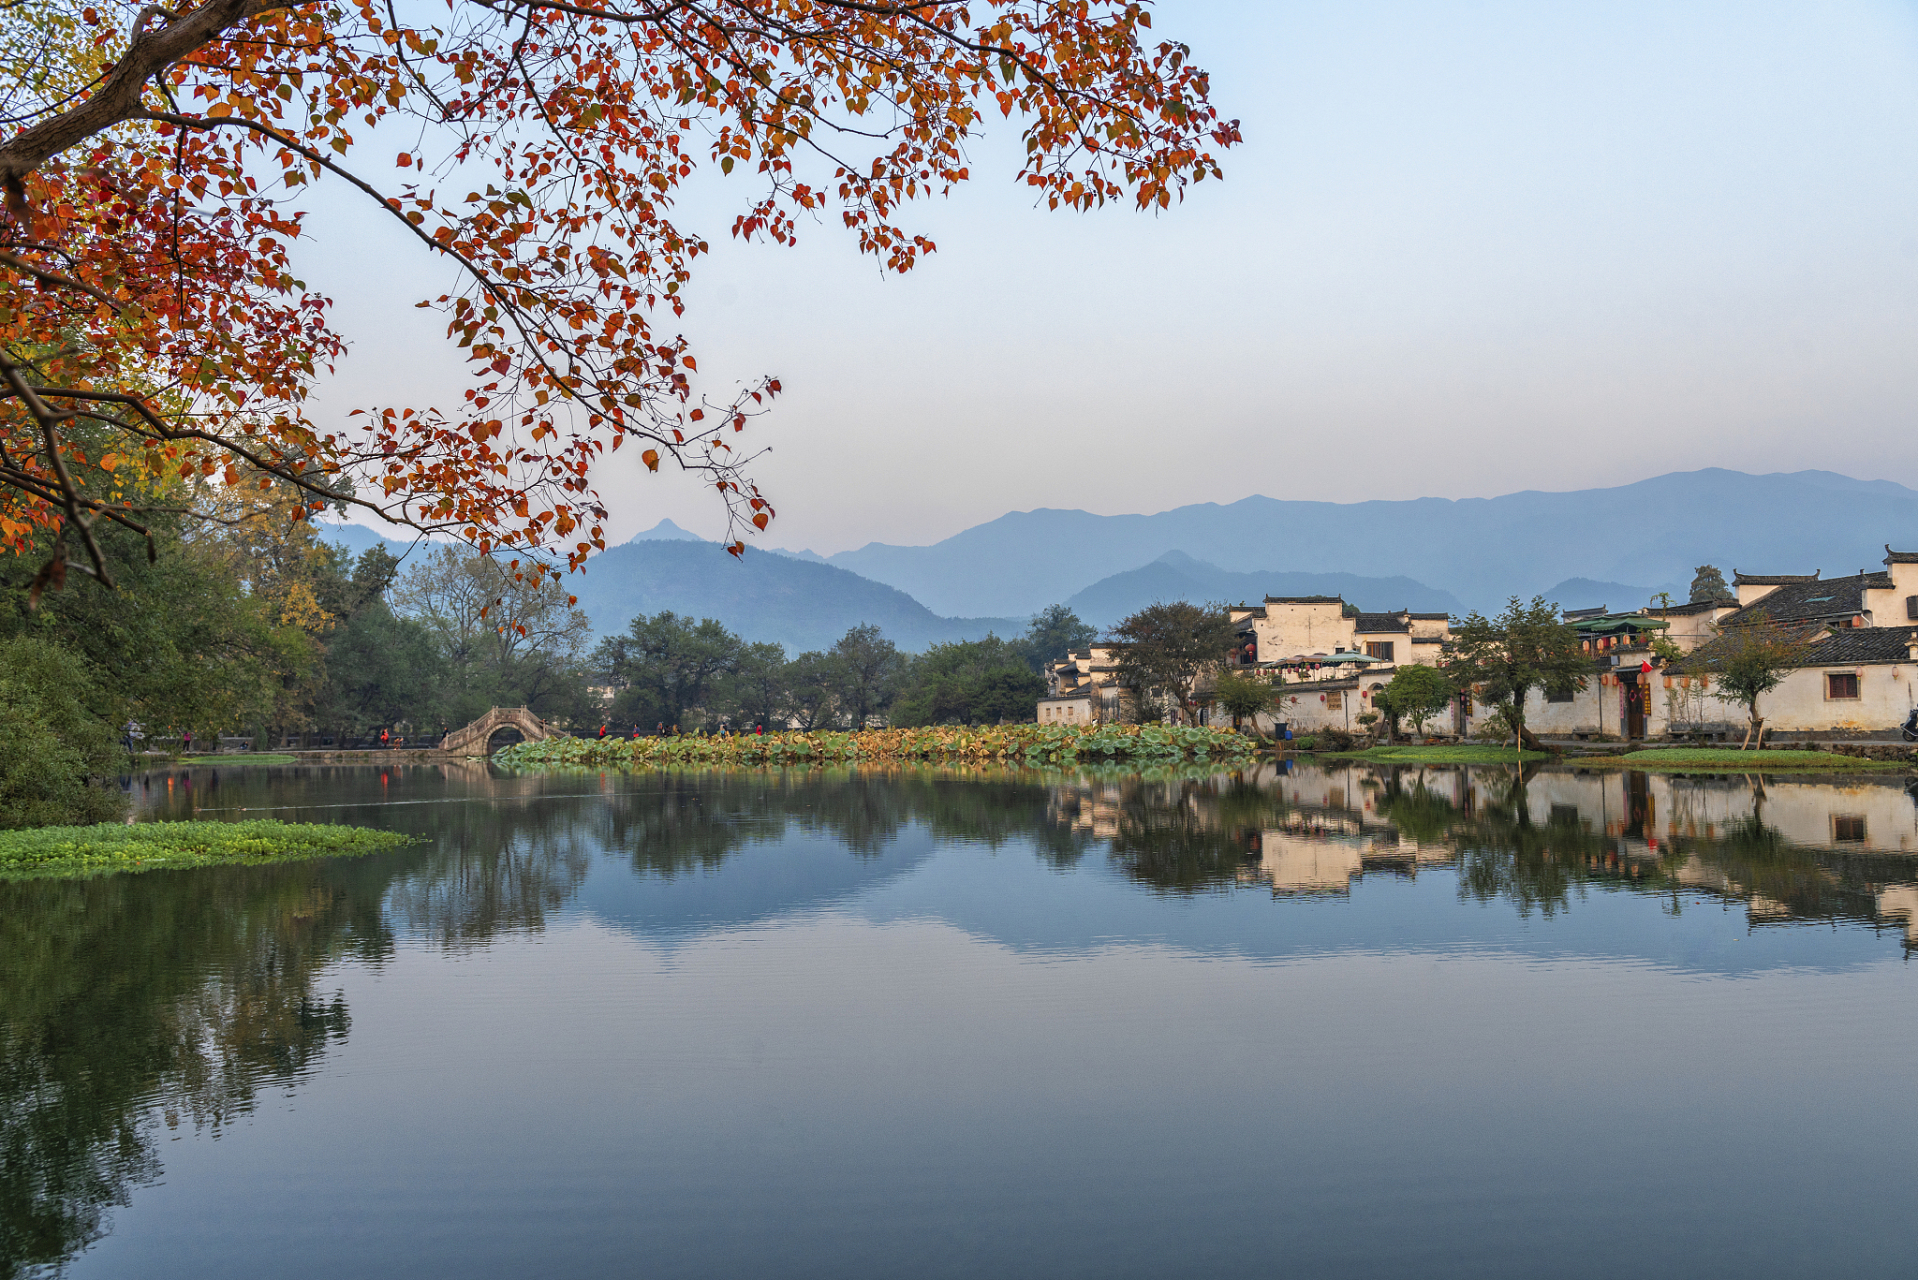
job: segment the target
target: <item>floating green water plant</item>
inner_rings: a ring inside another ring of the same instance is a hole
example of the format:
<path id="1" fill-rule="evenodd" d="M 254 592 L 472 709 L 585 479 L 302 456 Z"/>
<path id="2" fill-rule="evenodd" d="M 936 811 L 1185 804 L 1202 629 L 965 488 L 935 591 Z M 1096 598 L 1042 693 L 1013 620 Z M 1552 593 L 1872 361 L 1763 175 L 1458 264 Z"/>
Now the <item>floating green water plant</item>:
<path id="1" fill-rule="evenodd" d="M 85 876 L 119 872 L 220 865 L 264 863 L 323 857 L 356 856 L 389 850 L 408 843 L 411 838 L 397 832 L 328 824 L 292 824 L 266 819 L 231 822 L 193 821 L 126 824 L 120 823 L 0 831 L 0 879 Z"/>
<path id="2" fill-rule="evenodd" d="M 513 744 L 494 757 L 501 765 L 645 768 L 697 765 L 773 766 L 892 761 L 992 761 L 1040 766 L 1109 761 L 1164 763 L 1178 761 L 1236 760 L 1256 754 L 1257 742 L 1229 730 L 1172 726 L 1074 726 L 1006 725 L 723 736 L 698 734 L 620 739 L 558 738 Z"/>

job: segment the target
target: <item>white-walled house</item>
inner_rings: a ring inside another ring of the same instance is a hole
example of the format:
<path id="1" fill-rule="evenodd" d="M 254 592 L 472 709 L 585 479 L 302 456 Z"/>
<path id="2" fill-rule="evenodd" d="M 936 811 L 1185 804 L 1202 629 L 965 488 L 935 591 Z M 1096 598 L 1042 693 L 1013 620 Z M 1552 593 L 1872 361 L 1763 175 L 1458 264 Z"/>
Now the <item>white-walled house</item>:
<path id="1" fill-rule="evenodd" d="M 1258 606 L 1241 604 L 1228 610 L 1240 641 L 1223 668 L 1249 675 L 1283 678 L 1283 705 L 1275 716 L 1259 715 L 1259 727 L 1266 732 L 1291 719 L 1303 732 L 1325 727 L 1358 728 L 1357 717 L 1370 709 L 1374 687 L 1382 687 L 1396 667 L 1409 664 L 1438 665 L 1449 636 L 1449 616 L 1441 613 L 1365 613 L 1336 596 L 1268 597 Z M 1115 685 L 1117 645 L 1103 644 L 1077 650 L 1046 668 L 1048 693 L 1036 706 L 1040 724 L 1108 721 L 1122 718 L 1124 693 Z"/>
<path id="2" fill-rule="evenodd" d="M 1069 651 L 1066 658 L 1048 665 L 1045 674 L 1048 692 L 1038 703 L 1036 717 L 1039 724 L 1085 724 L 1114 721 L 1120 718 L 1122 692 L 1115 683 L 1117 646 L 1106 644 Z"/>
<path id="3" fill-rule="evenodd" d="M 1894 552 L 1887 546 L 1884 570 L 1826 580 L 1819 575 L 1734 575 L 1741 607 L 1720 619 L 1721 629 L 1768 624 L 1788 628 L 1810 646 L 1779 687 L 1759 698 L 1759 709 L 1769 732 L 1856 734 L 1894 731 L 1918 703 L 1918 552 Z M 1684 658 L 1669 672 L 1675 690 L 1668 718 L 1674 733 L 1741 729 L 1747 718 L 1742 705 L 1717 693 L 1712 678 L 1715 661 L 1714 647 L 1708 643 Z"/>
<path id="4" fill-rule="evenodd" d="M 1372 710 L 1374 697 L 1400 665 L 1438 665 L 1451 635 L 1448 614 L 1401 611 L 1376 613 L 1357 610 L 1336 596 L 1268 597 L 1259 605 L 1240 604 L 1229 609 L 1240 640 L 1232 668 L 1246 674 L 1281 678 L 1274 712 L 1257 716 L 1259 730 L 1270 733 L 1283 724 L 1299 735 L 1330 728 L 1352 731 L 1362 728 L 1358 717 Z"/>

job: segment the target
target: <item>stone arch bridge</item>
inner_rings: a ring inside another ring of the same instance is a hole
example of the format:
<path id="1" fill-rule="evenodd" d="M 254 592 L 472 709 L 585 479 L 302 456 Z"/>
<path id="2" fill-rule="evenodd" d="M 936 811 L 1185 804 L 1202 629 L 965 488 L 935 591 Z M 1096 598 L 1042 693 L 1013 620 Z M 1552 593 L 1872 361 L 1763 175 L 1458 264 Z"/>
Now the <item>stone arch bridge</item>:
<path id="1" fill-rule="evenodd" d="M 552 727 L 524 707 L 512 708 L 494 707 L 465 727 L 452 731 L 442 740 L 439 750 L 454 755 L 489 755 L 486 749 L 495 733 L 507 728 L 515 729 L 528 741 L 538 741 L 561 735 L 560 731 Z"/>

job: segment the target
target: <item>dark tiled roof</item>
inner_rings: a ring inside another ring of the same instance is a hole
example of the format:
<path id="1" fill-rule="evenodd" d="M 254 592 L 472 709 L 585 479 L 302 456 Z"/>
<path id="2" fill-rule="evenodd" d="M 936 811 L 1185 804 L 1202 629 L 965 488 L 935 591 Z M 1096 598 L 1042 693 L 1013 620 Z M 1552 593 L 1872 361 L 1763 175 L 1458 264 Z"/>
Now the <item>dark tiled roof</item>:
<path id="1" fill-rule="evenodd" d="M 1268 604 L 1344 604 L 1342 596 L 1332 595 L 1315 595 L 1313 596 L 1285 597 L 1277 597 L 1267 596 L 1264 601 Z"/>
<path id="2" fill-rule="evenodd" d="M 1362 613 L 1355 618 L 1355 632 L 1360 633 L 1405 633 L 1410 631 L 1409 620 L 1406 615 L 1386 613 Z"/>
<path id="3" fill-rule="evenodd" d="M 1413 620 L 1430 621 L 1450 621 L 1450 614 L 1443 612 L 1410 612 L 1405 615 Z"/>
<path id="4" fill-rule="evenodd" d="M 1648 614 L 1655 612 L 1658 616 L 1673 615 L 1685 615 L 1708 612 L 1719 608 L 1735 606 L 1736 602 L 1732 597 L 1718 600 L 1712 600 L 1671 605 L 1647 610 Z"/>
<path id="5" fill-rule="evenodd" d="M 1864 610 L 1863 594 L 1866 587 L 1888 587 L 1889 581 L 1879 581 L 1884 575 L 1866 574 L 1827 580 L 1812 578 L 1791 580 L 1752 604 L 1729 615 L 1723 621 L 1724 626 L 1735 626 L 1758 620 L 1760 615 L 1774 623 L 1783 623 L 1850 617 Z"/>
<path id="6" fill-rule="evenodd" d="M 1906 627 L 1841 628 L 1816 645 L 1806 655 L 1800 666 L 1826 666 L 1852 664 L 1905 662 L 1909 660 L 1908 646 L 1918 628 Z"/>
<path id="7" fill-rule="evenodd" d="M 1818 572 L 1808 575 L 1747 575 L 1734 569 L 1734 585 L 1768 585 L 1777 586 L 1816 582 L 1820 576 Z"/>
<path id="8" fill-rule="evenodd" d="M 1904 626 L 1894 627 L 1835 628 L 1813 642 L 1795 665 L 1801 668 L 1847 665 L 1901 663 L 1909 660 L 1908 647 L 1918 628 Z M 1669 674 L 1709 674 L 1717 669 L 1717 652 L 1725 640 L 1714 639 L 1667 668 Z M 1801 635 L 1816 636 L 1825 630 L 1819 625 L 1808 625 L 1799 629 Z"/>
<path id="9" fill-rule="evenodd" d="M 1887 555 L 1883 563 L 1888 566 L 1892 564 L 1903 564 L 1918 563 L 1918 552 L 1894 552 L 1887 543 L 1886 548 Z"/>

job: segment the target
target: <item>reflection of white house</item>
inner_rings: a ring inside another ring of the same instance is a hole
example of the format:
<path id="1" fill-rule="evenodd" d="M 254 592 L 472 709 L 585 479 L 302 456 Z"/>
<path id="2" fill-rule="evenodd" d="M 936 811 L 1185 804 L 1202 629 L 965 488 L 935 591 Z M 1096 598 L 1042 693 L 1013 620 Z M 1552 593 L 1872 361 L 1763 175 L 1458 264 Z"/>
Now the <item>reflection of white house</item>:
<path id="1" fill-rule="evenodd" d="M 1894 920 L 1901 920 L 1905 926 L 1907 942 L 1918 945 L 1918 885 L 1892 885 L 1877 892 L 1876 899 L 1876 908 L 1879 915 Z"/>
<path id="2" fill-rule="evenodd" d="M 1363 852 L 1357 844 L 1343 839 L 1293 835 L 1279 829 L 1268 829 L 1262 832 L 1258 864 L 1241 878 L 1268 884 L 1276 895 L 1349 893 L 1351 882 L 1363 872 Z"/>

